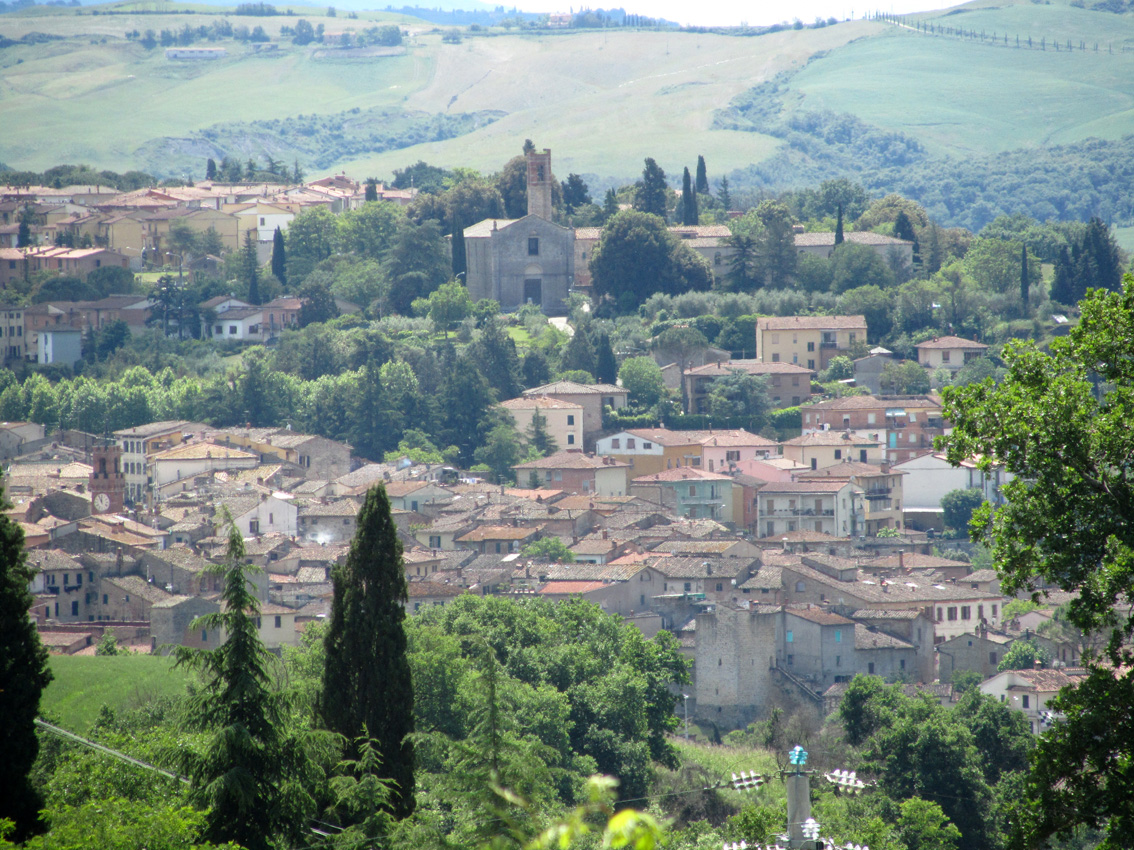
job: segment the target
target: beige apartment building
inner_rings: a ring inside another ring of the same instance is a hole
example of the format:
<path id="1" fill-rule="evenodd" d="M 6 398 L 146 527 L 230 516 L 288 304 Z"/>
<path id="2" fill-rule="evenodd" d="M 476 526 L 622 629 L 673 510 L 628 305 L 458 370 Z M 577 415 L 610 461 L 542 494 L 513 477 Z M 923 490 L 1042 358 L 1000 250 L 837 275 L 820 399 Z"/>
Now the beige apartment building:
<path id="1" fill-rule="evenodd" d="M 867 339 L 867 325 L 864 315 L 848 316 L 815 316 L 759 317 L 756 323 L 756 359 L 768 363 L 790 363 L 815 371 L 826 369 L 831 359 L 837 356 L 849 356 L 857 343 L 865 343 Z"/>
<path id="2" fill-rule="evenodd" d="M 584 409 L 582 405 L 554 398 L 525 396 L 504 401 L 501 405 L 513 418 L 518 434 L 526 443 L 533 418 L 537 410 L 546 420 L 545 428 L 560 450 L 583 448 L 583 435 Z"/>

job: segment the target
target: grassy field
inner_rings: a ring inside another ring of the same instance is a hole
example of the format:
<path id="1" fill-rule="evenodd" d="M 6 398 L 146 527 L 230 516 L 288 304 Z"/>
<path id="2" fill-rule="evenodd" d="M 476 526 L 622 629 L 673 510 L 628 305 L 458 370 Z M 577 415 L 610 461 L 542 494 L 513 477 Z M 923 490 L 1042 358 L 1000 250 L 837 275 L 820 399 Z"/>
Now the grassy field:
<path id="1" fill-rule="evenodd" d="M 465 165 L 492 172 L 519 152 L 525 137 L 554 150 L 556 170 L 621 180 L 640 174 L 643 157 L 652 156 L 671 174 L 705 155 L 712 177 L 769 157 L 781 142 L 757 133 L 710 130 L 714 113 L 739 94 L 783 71 L 794 70 L 787 107 L 851 112 L 871 124 L 912 134 L 934 152 L 963 156 L 1095 137 L 1114 138 L 1134 131 L 1134 17 L 1074 8 L 1065 0 L 972 4 L 919 19 L 1012 37 L 1010 48 L 923 34 L 868 20 L 748 38 L 702 33 L 624 31 L 467 35 L 460 44 L 445 44 L 434 26 L 379 12 L 327 19 L 323 9 L 295 6 L 296 14 L 334 30 L 362 29 L 376 22 L 400 21 L 410 32 L 404 56 L 352 57 L 316 46 L 295 47 L 285 38 L 276 52 L 257 54 L 237 42 L 223 41 L 229 56 L 213 62 L 169 61 L 160 47 L 148 52 L 124 35 L 128 31 L 207 25 L 222 13 L 217 7 L 189 7 L 193 14 L 154 13 L 171 5 L 144 1 L 76 9 L 38 6 L 0 17 L 0 35 L 14 40 L 38 31 L 61 39 L 6 47 L 0 54 L 0 161 L 20 168 L 43 168 L 66 160 L 120 170 L 132 169 L 156 139 L 180 139 L 218 124 L 375 108 L 416 110 L 434 115 L 499 111 L 503 117 L 466 135 L 377 154 L 352 154 L 333 169 L 382 176 L 419 159 L 445 166 Z M 234 25 L 263 26 L 272 37 L 297 18 L 226 16 Z M 1048 39 L 1048 51 L 1015 49 L 1015 36 Z M 1054 52 L 1050 41 L 1087 42 L 1088 51 Z M 203 168 L 205 153 L 186 142 L 185 162 Z"/>
<path id="2" fill-rule="evenodd" d="M 106 657 L 86 656 L 51 656 L 50 664 L 54 679 L 45 691 L 41 706 L 44 712 L 59 719 L 61 727 L 81 734 L 90 728 L 104 704 L 116 709 L 134 708 L 156 698 L 183 694 L 189 674 L 184 669 L 174 669 L 170 658 L 162 656 L 127 655 Z"/>

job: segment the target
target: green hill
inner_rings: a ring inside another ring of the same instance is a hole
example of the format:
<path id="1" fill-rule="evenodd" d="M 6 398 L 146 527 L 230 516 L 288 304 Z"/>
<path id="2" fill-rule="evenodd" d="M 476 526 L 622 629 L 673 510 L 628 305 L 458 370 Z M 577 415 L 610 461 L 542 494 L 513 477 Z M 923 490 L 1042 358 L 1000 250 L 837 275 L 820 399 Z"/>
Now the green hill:
<path id="1" fill-rule="evenodd" d="M 714 178 L 730 172 L 738 186 L 781 188 L 846 174 L 877 191 L 900 190 L 922 199 L 942 221 L 977 225 L 1010 206 L 1015 185 L 1020 206 L 1039 204 L 1043 215 L 1070 216 L 1098 213 L 1126 223 L 1133 219 L 1122 200 L 1134 191 L 1134 179 L 1114 173 L 1134 126 L 1134 15 L 1091 10 L 1062 2 L 978 3 L 892 22 L 860 21 L 759 35 L 625 30 L 544 32 L 462 31 L 459 42 L 442 40 L 446 29 L 380 12 L 327 18 L 325 9 L 295 7 L 288 16 L 238 16 L 213 6 L 174 6 L 164 0 L 71 9 L 41 6 L 0 17 L 1 161 L 14 168 L 39 169 L 61 162 L 86 162 L 116 170 L 139 168 L 163 175 L 202 175 L 205 156 L 297 160 L 311 174 L 340 170 L 382 176 L 417 160 L 496 171 L 528 137 L 555 150 L 557 173 L 579 172 L 603 182 L 635 178 L 644 156 L 653 156 L 672 176 L 704 154 Z M 135 33 L 211 26 L 225 20 L 235 28 L 260 26 L 278 47 L 266 53 L 230 38 L 195 45 L 224 47 L 227 55 L 214 61 L 168 59 L 161 45 L 147 51 Z M 409 35 L 401 48 L 379 51 L 296 44 L 280 31 L 302 18 L 338 34 L 396 21 Z M 1048 176 L 1029 183 L 1026 172 L 1039 163 Z M 990 190 L 977 186 L 985 172 L 997 175 Z M 957 190 L 940 185 L 945 173 Z"/>
<path id="2" fill-rule="evenodd" d="M 184 694 L 190 675 L 183 669 L 175 668 L 169 656 L 119 655 L 115 656 L 51 656 L 50 663 L 53 679 L 44 693 L 40 708 L 50 716 L 57 718 L 62 727 L 80 734 L 85 733 L 95 721 L 104 704 L 115 710 L 137 708 L 159 698 Z"/>

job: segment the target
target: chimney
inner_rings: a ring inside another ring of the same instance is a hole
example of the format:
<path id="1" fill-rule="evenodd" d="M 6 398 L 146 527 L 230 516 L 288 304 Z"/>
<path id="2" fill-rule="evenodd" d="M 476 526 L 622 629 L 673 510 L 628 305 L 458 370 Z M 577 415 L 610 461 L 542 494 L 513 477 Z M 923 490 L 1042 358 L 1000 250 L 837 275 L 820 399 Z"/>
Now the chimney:
<path id="1" fill-rule="evenodd" d="M 904 570 L 905 566 L 904 555 L 904 550 L 898 550 L 899 564 L 899 568 Z"/>
<path id="2" fill-rule="evenodd" d="M 608 540 L 609 538 L 609 534 L 608 530 L 604 529 L 602 532 L 602 539 L 604 540 Z"/>

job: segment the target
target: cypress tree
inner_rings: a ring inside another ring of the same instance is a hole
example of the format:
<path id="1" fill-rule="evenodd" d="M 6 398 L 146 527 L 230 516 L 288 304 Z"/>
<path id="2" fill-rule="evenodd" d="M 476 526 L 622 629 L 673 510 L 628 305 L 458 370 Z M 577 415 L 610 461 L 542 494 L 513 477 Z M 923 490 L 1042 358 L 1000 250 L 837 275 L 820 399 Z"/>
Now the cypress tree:
<path id="1" fill-rule="evenodd" d="M 43 690 L 53 678 L 47 664 L 47 653 L 41 644 L 36 628 L 27 613 L 35 601 L 28 588 L 35 572 L 26 563 L 23 532 L 19 526 L 5 514 L 0 513 L 0 765 L 0 819 L 11 819 L 15 825 L 14 840 L 19 843 L 42 828 L 39 814 L 43 802 L 28 778 L 38 752 L 38 742 L 34 724 Z M 10 507 L 0 486 L 0 508 Z"/>
<path id="2" fill-rule="evenodd" d="M 224 635 L 224 642 L 214 651 L 177 646 L 174 653 L 178 663 L 200 671 L 203 683 L 190 700 L 192 725 L 211 734 L 203 752 L 182 751 L 182 768 L 191 779 L 191 801 L 207 810 L 205 839 L 215 843 L 234 842 L 250 850 L 270 850 L 280 838 L 294 842 L 300 837 L 306 818 L 315 805 L 306 789 L 310 764 L 300 755 L 305 749 L 285 739 L 285 706 L 273 691 L 269 667 L 273 658 L 260 640 L 257 625 L 260 607 L 247 575 L 259 568 L 245 564 L 244 544 L 239 529 L 231 523 L 224 564 L 209 568 L 209 574 L 223 576 L 222 611 L 195 619 L 191 628 Z"/>
<path id="3" fill-rule="evenodd" d="M 390 798 L 391 813 L 400 819 L 414 812 L 413 746 L 408 737 L 414 730 L 413 692 L 404 625 L 407 591 L 401 546 L 384 486 L 370 488 L 358 516 L 357 530 L 345 563 L 334 570 L 331 619 L 326 639 L 321 714 L 330 729 L 353 741 L 368 734 L 380 758 L 383 772 L 396 783 Z"/>
<path id="4" fill-rule="evenodd" d="M 365 191 L 364 200 L 367 202 L 376 201 L 378 200 L 377 189 L 377 182 L 375 177 L 369 177 L 365 183 Z"/>
<path id="5" fill-rule="evenodd" d="M 217 173 L 217 165 L 214 159 L 210 157 L 207 159 L 206 170 L 206 180 L 212 181 L 216 179 Z"/>
<path id="6" fill-rule="evenodd" d="M 844 236 L 843 213 L 842 203 L 840 203 L 837 208 L 837 218 L 834 241 L 835 246 L 841 245 L 845 240 Z"/>
<path id="7" fill-rule="evenodd" d="M 271 270 L 273 275 L 279 280 L 282 285 L 286 287 L 287 283 L 286 274 L 286 251 L 284 238 L 280 228 L 277 226 L 273 235 L 273 249 L 271 261 Z"/>
<path id="8" fill-rule="evenodd" d="M 695 189 L 698 194 L 709 194 L 710 190 L 707 174 L 706 164 L 703 155 L 699 155 L 696 168 L 696 172 Z"/>
<path id="9" fill-rule="evenodd" d="M 688 168 L 686 167 L 683 173 L 682 202 L 682 226 L 694 226 L 698 224 L 699 219 L 696 196 L 692 188 L 692 179 Z"/>
<path id="10" fill-rule="evenodd" d="M 245 236 L 245 240 L 241 258 L 241 269 L 248 288 L 248 302 L 257 306 L 260 302 L 259 279 L 259 265 L 257 255 L 257 247 L 251 230 L 247 230 Z"/>
<path id="11" fill-rule="evenodd" d="M 17 248 L 29 247 L 32 245 L 31 230 L 32 213 L 30 207 L 26 205 L 21 209 L 18 217 Z"/>
<path id="12" fill-rule="evenodd" d="M 1025 315 L 1027 314 L 1029 298 L 1029 274 L 1027 253 L 1027 249 L 1026 245 L 1022 245 L 1021 254 L 1021 268 L 1020 291 L 1023 308 Z"/>
<path id="13" fill-rule="evenodd" d="M 595 377 L 601 383 L 615 385 L 617 378 L 617 362 L 607 333 L 603 332 L 599 336 L 598 344 L 596 348 L 596 370 Z"/>
<path id="14" fill-rule="evenodd" d="M 659 166 L 653 158 L 646 158 L 641 181 L 638 185 L 635 195 L 634 208 L 640 211 L 666 218 L 669 196 L 669 191 L 664 170 Z"/>
<path id="15" fill-rule="evenodd" d="M 585 330 L 580 326 L 575 332 L 565 348 L 560 361 L 560 372 L 576 370 L 582 370 L 594 377 L 597 370 L 594 348 Z"/>

